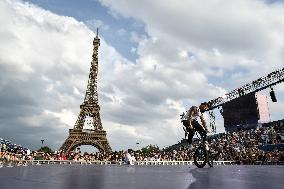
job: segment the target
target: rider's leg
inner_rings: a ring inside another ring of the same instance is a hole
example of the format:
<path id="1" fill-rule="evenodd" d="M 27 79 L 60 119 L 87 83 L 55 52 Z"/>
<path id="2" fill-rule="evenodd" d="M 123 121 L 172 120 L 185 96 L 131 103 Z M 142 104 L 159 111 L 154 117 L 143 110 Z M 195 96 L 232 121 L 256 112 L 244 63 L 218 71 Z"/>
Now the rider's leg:
<path id="1" fill-rule="evenodd" d="M 192 144 L 192 140 L 195 133 L 194 129 L 190 129 L 189 126 L 189 122 L 186 120 L 184 121 L 183 122 L 185 134 L 185 138 L 188 137 L 187 139 L 189 144 L 191 145 Z"/>
<path id="2" fill-rule="evenodd" d="M 183 138 L 187 139 L 188 132 L 186 127 L 183 127 L 183 129 L 185 133 L 185 137 Z"/>
<path id="3" fill-rule="evenodd" d="M 203 142 L 206 140 L 207 134 L 207 133 L 204 129 L 198 122 L 199 121 L 194 120 L 193 122 L 193 126 L 196 131 L 201 135 Z"/>
<path id="4" fill-rule="evenodd" d="M 191 144 L 192 144 L 192 140 L 195 133 L 194 129 L 188 129 L 188 143 Z"/>

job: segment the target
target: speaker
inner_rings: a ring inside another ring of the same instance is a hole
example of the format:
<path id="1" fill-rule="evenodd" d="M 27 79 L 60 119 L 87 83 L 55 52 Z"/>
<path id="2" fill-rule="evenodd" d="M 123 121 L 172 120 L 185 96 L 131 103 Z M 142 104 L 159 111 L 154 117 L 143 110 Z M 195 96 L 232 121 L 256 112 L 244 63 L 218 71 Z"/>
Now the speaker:
<path id="1" fill-rule="evenodd" d="M 275 91 L 274 93 L 273 88 L 270 92 L 270 95 L 272 102 L 277 102 L 276 96 L 275 95 Z"/>

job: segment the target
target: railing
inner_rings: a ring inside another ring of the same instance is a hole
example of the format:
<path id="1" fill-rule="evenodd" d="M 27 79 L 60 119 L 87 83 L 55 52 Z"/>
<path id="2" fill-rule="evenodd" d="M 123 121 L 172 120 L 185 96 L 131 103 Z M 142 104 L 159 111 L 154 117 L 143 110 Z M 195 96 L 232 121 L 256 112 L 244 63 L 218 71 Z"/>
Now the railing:
<path id="1" fill-rule="evenodd" d="M 56 165 L 54 164 L 61 165 L 124 165 L 126 164 L 122 161 L 84 161 L 64 160 L 23 160 L 25 161 L 15 162 L 5 162 L 5 163 L 0 161 L 0 168 L 3 167 L 28 166 L 33 165 Z M 142 166 L 147 165 L 152 165 L 156 166 L 163 165 L 169 166 L 186 165 L 194 165 L 194 161 L 138 161 L 134 162 L 134 165 Z M 251 164 L 252 165 L 284 165 L 284 161 L 268 161 L 264 162 L 260 161 L 256 161 Z M 233 161 L 213 161 L 214 165 L 232 165 L 237 163 Z"/>
<path id="2" fill-rule="evenodd" d="M 19 166 L 38 165 L 52 165 L 56 164 L 65 165 L 92 165 L 122 165 L 126 164 L 122 161 L 84 161 L 64 160 L 22 160 L 24 161 L 16 162 L 11 162 L 13 161 L 2 163 L 0 161 L 0 167 L 4 167 L 2 166 L 9 167 Z M 135 160 L 134 165 L 161 165 L 169 165 L 173 166 L 178 165 L 193 165 L 193 161 L 136 161 Z M 216 165 L 230 165 L 235 163 L 232 161 L 214 161 L 215 166 Z"/>
<path id="3" fill-rule="evenodd" d="M 138 161 L 134 162 L 134 165 L 192 165 L 195 163 L 192 161 Z M 217 165 L 227 165 L 234 164 L 234 162 L 232 161 L 214 161 L 214 164 Z"/>

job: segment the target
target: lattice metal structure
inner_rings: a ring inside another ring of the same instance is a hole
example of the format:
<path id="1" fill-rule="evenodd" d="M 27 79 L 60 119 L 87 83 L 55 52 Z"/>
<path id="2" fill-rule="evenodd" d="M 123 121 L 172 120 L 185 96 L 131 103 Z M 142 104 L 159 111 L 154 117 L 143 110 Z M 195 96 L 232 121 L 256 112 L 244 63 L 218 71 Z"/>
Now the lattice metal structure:
<path id="1" fill-rule="evenodd" d="M 272 72 L 265 76 L 253 81 L 252 82 L 245 85 L 226 94 L 225 93 L 225 97 L 219 97 L 215 99 L 208 101 L 209 106 L 209 110 L 213 110 L 213 109 L 223 105 L 223 104 L 232 100 L 253 92 L 261 91 L 262 90 L 273 86 L 279 83 L 284 81 L 284 68 L 277 70 Z"/>
<path id="2" fill-rule="evenodd" d="M 93 42 L 93 52 L 91 65 L 87 88 L 83 104 L 80 107 L 80 112 L 76 122 L 73 129 L 69 129 L 69 135 L 62 146 L 61 146 L 60 150 L 67 152 L 71 151 L 77 147 L 83 145 L 91 145 L 97 148 L 100 152 L 107 153 L 111 152 L 111 148 L 108 142 L 106 137 L 106 133 L 103 129 L 100 117 L 100 112 L 99 114 L 100 107 L 98 103 L 97 83 L 98 67 L 98 49 L 100 45 L 100 40 L 98 36 L 98 30 Z M 86 123 L 92 129 L 84 129 L 84 125 L 86 128 Z M 88 121 L 87 118 L 92 119 Z"/>
<path id="3" fill-rule="evenodd" d="M 253 81 L 252 82 L 245 85 L 226 94 L 225 93 L 225 97 L 219 97 L 215 99 L 208 101 L 209 109 L 206 111 L 209 111 L 210 125 L 212 131 L 216 132 L 215 117 L 213 110 L 214 109 L 221 106 L 227 102 L 233 100 L 250 93 L 254 93 L 273 86 L 278 84 L 284 81 L 284 68 L 280 69 L 272 72 L 265 76 Z"/>
<path id="4" fill-rule="evenodd" d="M 211 130 L 212 133 L 216 133 L 216 126 L 215 119 L 215 115 L 213 110 L 209 111 L 210 126 Z"/>

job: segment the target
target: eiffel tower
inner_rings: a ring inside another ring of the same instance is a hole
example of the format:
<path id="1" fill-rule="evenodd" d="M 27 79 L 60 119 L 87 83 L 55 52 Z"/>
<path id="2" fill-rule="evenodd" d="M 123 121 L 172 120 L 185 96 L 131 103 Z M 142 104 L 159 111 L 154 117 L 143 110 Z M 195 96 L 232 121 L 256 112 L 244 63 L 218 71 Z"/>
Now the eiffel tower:
<path id="1" fill-rule="evenodd" d="M 69 135 L 59 150 L 61 150 L 65 152 L 69 152 L 73 150 L 77 147 L 83 145 L 91 145 L 95 147 L 102 153 L 109 153 L 112 151 L 106 137 L 106 131 L 104 131 L 102 125 L 99 112 L 100 108 L 98 104 L 97 82 L 98 66 L 98 49 L 100 45 L 100 40 L 98 36 L 98 28 L 97 30 L 97 34 L 93 42 L 93 52 L 91 65 L 87 88 L 84 101 L 82 105 L 80 105 L 80 112 L 76 122 L 73 129 L 69 129 Z M 87 125 L 92 129 L 83 129 Z"/>

